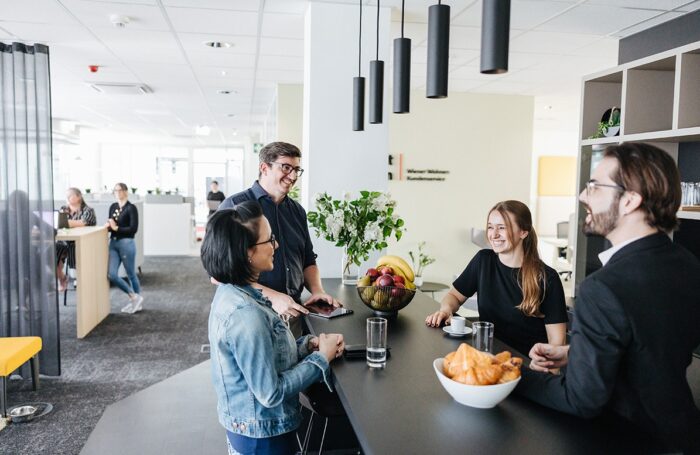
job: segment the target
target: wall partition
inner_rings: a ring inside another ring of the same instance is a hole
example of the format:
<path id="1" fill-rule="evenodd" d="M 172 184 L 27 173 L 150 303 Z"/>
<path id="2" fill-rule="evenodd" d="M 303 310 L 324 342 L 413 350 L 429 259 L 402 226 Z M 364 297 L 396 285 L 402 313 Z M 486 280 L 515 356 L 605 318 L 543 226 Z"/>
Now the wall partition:
<path id="1" fill-rule="evenodd" d="M 0 337 L 17 336 L 40 336 L 44 345 L 40 354 L 41 374 L 60 375 L 58 304 L 56 290 L 53 213 L 50 83 L 49 78 L 49 48 L 42 45 L 28 46 L 20 43 L 0 44 L 0 313 Z M 28 367 L 21 372 L 29 375 Z"/>

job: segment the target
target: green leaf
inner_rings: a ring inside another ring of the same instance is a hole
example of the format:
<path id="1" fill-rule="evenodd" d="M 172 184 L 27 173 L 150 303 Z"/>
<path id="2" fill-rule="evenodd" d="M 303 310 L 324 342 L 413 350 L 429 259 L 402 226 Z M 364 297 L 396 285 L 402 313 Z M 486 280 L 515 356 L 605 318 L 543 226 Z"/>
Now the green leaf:
<path id="1" fill-rule="evenodd" d="M 396 225 L 397 227 L 401 227 L 404 226 L 404 222 L 403 219 L 400 218 L 396 220 Z"/>
<path id="2" fill-rule="evenodd" d="M 360 191 L 361 196 L 366 198 L 367 197 L 371 194 L 367 191 Z"/>

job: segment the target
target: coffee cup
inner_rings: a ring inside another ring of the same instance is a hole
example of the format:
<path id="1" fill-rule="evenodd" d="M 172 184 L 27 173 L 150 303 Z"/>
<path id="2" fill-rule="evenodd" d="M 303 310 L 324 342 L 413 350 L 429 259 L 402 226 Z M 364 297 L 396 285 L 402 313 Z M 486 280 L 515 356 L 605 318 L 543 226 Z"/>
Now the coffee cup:
<path id="1" fill-rule="evenodd" d="M 462 333 L 465 331 L 465 327 L 466 321 L 464 317 L 458 316 L 453 316 L 451 319 L 451 331 L 455 333 Z"/>

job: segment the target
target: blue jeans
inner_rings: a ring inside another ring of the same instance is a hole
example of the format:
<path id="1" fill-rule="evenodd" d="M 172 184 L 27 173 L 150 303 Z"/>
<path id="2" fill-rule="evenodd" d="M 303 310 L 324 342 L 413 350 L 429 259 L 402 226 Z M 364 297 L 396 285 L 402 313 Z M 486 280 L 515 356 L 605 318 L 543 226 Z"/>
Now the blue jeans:
<path id="1" fill-rule="evenodd" d="M 293 455 L 298 449 L 295 433 L 294 431 L 282 434 L 277 436 L 264 438 L 253 438 L 237 434 L 227 431 L 228 447 L 234 451 L 229 450 L 229 453 L 245 455 Z"/>
<path id="2" fill-rule="evenodd" d="M 128 294 L 134 293 L 139 294 L 141 293 L 140 283 L 136 274 L 135 268 L 136 246 L 133 238 L 124 238 L 120 239 L 111 239 L 109 245 L 109 261 L 108 274 L 109 280 L 123 291 Z M 131 286 L 123 279 L 118 274 L 119 267 L 122 262 L 130 282 Z"/>

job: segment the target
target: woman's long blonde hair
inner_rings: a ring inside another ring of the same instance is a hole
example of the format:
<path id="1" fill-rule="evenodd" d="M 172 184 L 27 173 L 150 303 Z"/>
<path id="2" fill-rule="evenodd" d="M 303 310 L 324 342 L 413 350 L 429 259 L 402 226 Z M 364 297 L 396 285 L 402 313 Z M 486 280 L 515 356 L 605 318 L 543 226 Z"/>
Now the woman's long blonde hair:
<path id="1" fill-rule="evenodd" d="M 523 262 L 518 277 L 518 282 L 523 294 L 523 300 L 517 307 L 527 316 L 541 317 L 540 305 L 544 297 L 546 284 L 544 265 L 538 254 L 538 239 L 532 223 L 532 218 L 530 210 L 524 203 L 514 200 L 508 200 L 497 203 L 489 212 L 489 216 L 494 210 L 501 214 L 505 221 L 508 239 L 512 246 L 516 244 L 510 214 L 519 228 L 529 234 L 522 240 L 523 254 Z"/>

